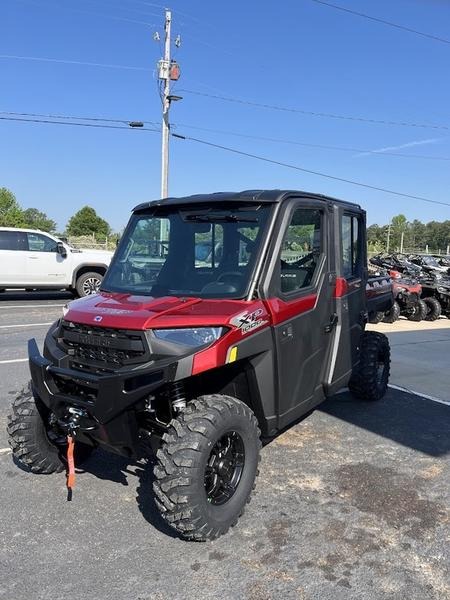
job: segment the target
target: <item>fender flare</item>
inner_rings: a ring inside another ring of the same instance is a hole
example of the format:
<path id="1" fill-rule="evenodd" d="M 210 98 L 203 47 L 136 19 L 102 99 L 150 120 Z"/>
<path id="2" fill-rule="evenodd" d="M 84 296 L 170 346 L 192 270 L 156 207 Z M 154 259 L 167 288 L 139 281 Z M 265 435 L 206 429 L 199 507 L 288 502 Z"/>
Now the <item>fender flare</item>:
<path id="1" fill-rule="evenodd" d="M 104 263 L 100 262 L 94 262 L 96 263 L 90 262 L 86 262 L 88 263 L 83 263 L 79 264 L 73 272 L 72 279 L 71 287 L 73 288 L 76 286 L 76 282 L 78 278 L 78 274 L 81 269 L 88 268 L 93 270 L 94 271 L 99 267 L 106 270 L 108 269 L 108 265 Z"/>

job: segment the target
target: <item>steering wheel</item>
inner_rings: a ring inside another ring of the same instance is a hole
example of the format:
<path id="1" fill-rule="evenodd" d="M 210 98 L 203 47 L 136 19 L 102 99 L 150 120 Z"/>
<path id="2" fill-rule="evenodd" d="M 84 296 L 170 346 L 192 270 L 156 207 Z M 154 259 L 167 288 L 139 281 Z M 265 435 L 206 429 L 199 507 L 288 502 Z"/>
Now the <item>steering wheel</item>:
<path id="1" fill-rule="evenodd" d="M 243 275 L 241 272 L 237 271 L 228 271 L 230 272 L 225 272 L 219 275 L 218 279 L 217 277 L 217 282 L 223 282 L 230 279 L 237 277 L 241 278 Z"/>

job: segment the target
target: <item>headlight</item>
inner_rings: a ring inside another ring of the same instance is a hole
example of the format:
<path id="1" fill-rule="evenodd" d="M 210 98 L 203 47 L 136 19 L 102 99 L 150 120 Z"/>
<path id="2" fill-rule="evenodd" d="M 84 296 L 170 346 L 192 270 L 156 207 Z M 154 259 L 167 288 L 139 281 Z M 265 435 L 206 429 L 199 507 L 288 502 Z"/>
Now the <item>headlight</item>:
<path id="1" fill-rule="evenodd" d="M 196 347 L 211 344 L 222 336 L 227 330 L 225 327 L 200 327 L 199 328 L 167 329 L 159 329 L 153 330 L 153 333 L 157 338 L 168 342 L 180 344 L 190 347 Z"/>
<path id="2" fill-rule="evenodd" d="M 69 305 L 67 304 L 63 306 L 62 310 L 63 314 L 63 319 L 66 316 L 69 311 Z"/>

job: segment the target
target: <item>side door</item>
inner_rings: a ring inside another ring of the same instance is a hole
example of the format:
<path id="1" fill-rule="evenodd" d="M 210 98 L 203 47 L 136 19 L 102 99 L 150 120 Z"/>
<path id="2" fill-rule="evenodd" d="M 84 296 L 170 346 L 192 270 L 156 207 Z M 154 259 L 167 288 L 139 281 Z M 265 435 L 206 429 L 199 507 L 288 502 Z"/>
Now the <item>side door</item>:
<path id="1" fill-rule="evenodd" d="M 20 231 L 0 230 L 0 286 L 3 288 L 9 285 L 17 287 L 19 285 L 26 285 L 25 277 L 26 257 L 26 234 Z"/>
<path id="2" fill-rule="evenodd" d="M 277 374 L 279 428 L 283 427 L 324 399 L 323 385 L 330 347 L 331 333 L 335 325 L 333 311 L 334 276 L 330 269 L 329 250 L 332 233 L 328 211 L 328 203 L 323 201 L 303 199 L 289 201 L 281 218 L 281 232 L 275 244 L 270 270 L 271 278 L 266 302 L 272 318 Z"/>
<path id="3" fill-rule="evenodd" d="M 57 252 L 57 241 L 50 237 L 40 233 L 34 232 L 27 232 L 28 251 L 27 256 L 26 268 L 28 284 L 44 285 L 66 285 L 70 282 L 69 263 L 68 257 L 64 257 Z"/>
<path id="4" fill-rule="evenodd" d="M 367 259 L 365 241 L 365 217 L 363 212 L 349 210 L 344 207 L 335 207 L 335 214 L 336 231 L 335 235 L 336 241 L 335 255 L 337 280 L 335 293 L 336 313 L 338 317 L 338 325 L 333 335 L 333 349 L 330 364 L 328 382 L 329 388 L 327 393 L 333 393 L 348 383 L 348 379 L 359 358 L 358 351 L 361 334 L 364 329 L 367 317 L 367 302 L 366 295 L 367 273 Z"/>

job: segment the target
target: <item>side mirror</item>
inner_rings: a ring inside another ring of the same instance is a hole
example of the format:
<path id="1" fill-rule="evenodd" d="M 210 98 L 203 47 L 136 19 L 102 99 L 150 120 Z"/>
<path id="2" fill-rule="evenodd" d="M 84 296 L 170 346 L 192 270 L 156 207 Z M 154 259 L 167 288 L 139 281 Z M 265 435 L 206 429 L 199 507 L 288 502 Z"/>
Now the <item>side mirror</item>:
<path id="1" fill-rule="evenodd" d="M 64 258 L 68 257 L 67 256 L 67 252 L 66 248 L 62 242 L 58 242 L 57 245 L 57 253 L 63 257 Z"/>

